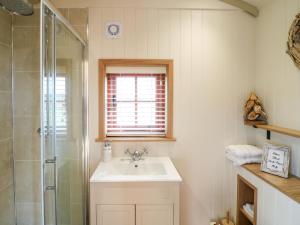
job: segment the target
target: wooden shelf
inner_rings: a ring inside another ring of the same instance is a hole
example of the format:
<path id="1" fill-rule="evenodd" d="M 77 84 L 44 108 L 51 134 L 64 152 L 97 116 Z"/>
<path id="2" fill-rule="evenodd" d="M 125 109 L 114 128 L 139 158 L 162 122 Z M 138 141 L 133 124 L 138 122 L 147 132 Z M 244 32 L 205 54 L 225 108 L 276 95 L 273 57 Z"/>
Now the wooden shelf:
<path id="1" fill-rule="evenodd" d="M 298 138 L 300 138 L 300 131 L 292 129 L 286 128 L 281 127 L 272 125 L 262 125 L 259 124 L 255 125 L 254 124 L 253 127 L 258 128 L 271 132 L 271 131 L 274 132 L 286 135 L 291 136 Z M 253 125 L 250 124 L 245 124 L 251 126 Z"/>
<path id="2" fill-rule="evenodd" d="M 245 217 L 253 224 L 254 224 L 253 218 L 242 208 L 240 208 L 240 210 Z"/>
<path id="3" fill-rule="evenodd" d="M 238 174 L 237 179 L 237 212 L 236 217 L 237 221 L 237 225 L 256 225 L 257 211 L 257 188 L 244 178 Z M 253 219 L 243 208 L 243 206 L 248 203 L 254 204 L 253 205 L 254 212 Z"/>
<path id="4" fill-rule="evenodd" d="M 300 181 L 299 177 L 291 176 L 287 179 L 263 172 L 260 169 L 260 164 L 247 164 L 242 166 L 244 168 L 253 174 L 266 182 L 295 201 L 299 203 L 300 203 Z"/>

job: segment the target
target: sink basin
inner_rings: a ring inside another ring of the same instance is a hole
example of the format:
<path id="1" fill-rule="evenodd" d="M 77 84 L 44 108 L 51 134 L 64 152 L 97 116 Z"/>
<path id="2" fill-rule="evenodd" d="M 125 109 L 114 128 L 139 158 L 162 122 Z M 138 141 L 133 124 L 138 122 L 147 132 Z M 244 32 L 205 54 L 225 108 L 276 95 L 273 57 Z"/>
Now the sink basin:
<path id="1" fill-rule="evenodd" d="M 139 176 L 146 175 L 166 175 L 166 171 L 164 165 L 161 163 L 147 162 L 149 163 L 134 162 L 130 163 L 119 162 L 115 163 L 112 163 L 108 166 L 111 166 L 110 170 L 110 174 L 119 175 L 141 175 Z"/>
<path id="2" fill-rule="evenodd" d="M 153 181 L 180 182 L 181 178 L 176 169 L 171 161 L 168 157 L 147 157 L 143 160 L 137 161 L 134 162 L 130 160 L 123 158 L 114 158 L 109 162 L 101 162 L 92 176 L 90 182 L 124 182 Z"/>

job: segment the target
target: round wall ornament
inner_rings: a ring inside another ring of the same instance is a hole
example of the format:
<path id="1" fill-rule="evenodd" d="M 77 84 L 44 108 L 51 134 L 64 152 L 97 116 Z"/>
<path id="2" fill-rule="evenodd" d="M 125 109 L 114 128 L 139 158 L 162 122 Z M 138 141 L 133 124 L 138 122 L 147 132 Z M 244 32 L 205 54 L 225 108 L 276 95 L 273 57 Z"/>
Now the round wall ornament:
<path id="1" fill-rule="evenodd" d="M 298 14 L 297 14 L 295 19 L 293 22 L 289 31 L 289 34 L 287 46 L 287 52 L 291 57 L 297 67 L 300 69 L 300 13 Z"/>
<path id="2" fill-rule="evenodd" d="M 120 38 L 122 29 L 121 23 L 119 22 L 115 22 L 116 21 L 112 22 L 107 22 L 105 28 L 105 33 L 108 38 L 112 39 L 116 38 Z"/>

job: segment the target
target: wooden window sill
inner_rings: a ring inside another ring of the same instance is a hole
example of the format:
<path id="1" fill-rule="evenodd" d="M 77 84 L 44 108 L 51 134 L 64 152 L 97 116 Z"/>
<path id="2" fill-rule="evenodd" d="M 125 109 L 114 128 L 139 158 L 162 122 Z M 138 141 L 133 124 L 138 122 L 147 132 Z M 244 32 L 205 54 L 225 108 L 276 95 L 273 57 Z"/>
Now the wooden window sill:
<path id="1" fill-rule="evenodd" d="M 98 138 L 94 141 L 99 142 L 173 142 L 177 140 L 175 138 L 159 137 L 105 137 L 103 138 Z"/>

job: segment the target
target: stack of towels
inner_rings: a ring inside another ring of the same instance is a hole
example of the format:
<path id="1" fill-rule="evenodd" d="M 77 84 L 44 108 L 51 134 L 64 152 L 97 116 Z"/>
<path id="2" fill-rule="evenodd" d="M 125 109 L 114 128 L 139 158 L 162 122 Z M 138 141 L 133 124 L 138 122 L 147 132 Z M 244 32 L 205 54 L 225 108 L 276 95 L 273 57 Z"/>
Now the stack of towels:
<path id="1" fill-rule="evenodd" d="M 249 163 L 260 163 L 262 162 L 262 158 L 263 150 L 255 146 L 251 145 L 230 145 L 225 148 L 225 153 L 227 158 L 232 161 L 235 166 L 238 166 Z"/>
<path id="2" fill-rule="evenodd" d="M 253 218 L 254 216 L 254 205 L 249 203 L 245 203 L 247 204 L 243 205 L 243 208 L 250 217 Z"/>

